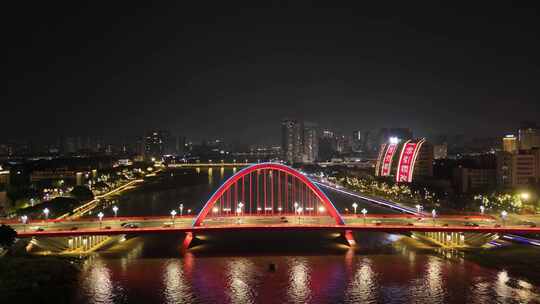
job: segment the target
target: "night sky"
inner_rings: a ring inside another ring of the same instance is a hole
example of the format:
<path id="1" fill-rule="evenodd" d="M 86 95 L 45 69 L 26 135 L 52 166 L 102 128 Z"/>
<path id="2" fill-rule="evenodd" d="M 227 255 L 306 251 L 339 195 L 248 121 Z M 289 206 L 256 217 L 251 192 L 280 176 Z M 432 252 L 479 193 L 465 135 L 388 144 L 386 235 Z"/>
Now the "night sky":
<path id="1" fill-rule="evenodd" d="M 321 126 L 344 131 L 385 127 L 410 127 L 419 135 L 467 133 L 484 136 L 498 135 L 516 129 L 523 120 L 540 121 L 539 12 L 537 8 L 518 6 L 507 1 L 498 6 L 488 1 L 485 5 L 454 7 L 447 1 L 445 7 L 432 4 L 413 7 L 405 0 L 399 7 L 387 2 L 378 7 L 362 5 L 367 1 L 343 2 L 347 7 L 326 7 L 334 1 L 288 3 L 255 1 L 234 5 L 225 0 L 219 7 L 208 1 L 197 1 L 201 6 L 186 6 L 185 1 L 145 7 L 126 2 L 121 5 L 113 2 L 59 4 L 44 1 L 38 6 L 32 2 L 21 2 L 18 7 L 4 8 L 7 24 L 4 40 L 7 83 L 7 94 L 2 97 L 0 140 L 24 137 L 53 138 L 58 135 L 92 134 L 118 137 L 138 135 L 150 128 L 163 128 L 195 139 L 217 137 L 246 142 L 279 143 L 281 118 L 294 117 L 316 122 Z"/>

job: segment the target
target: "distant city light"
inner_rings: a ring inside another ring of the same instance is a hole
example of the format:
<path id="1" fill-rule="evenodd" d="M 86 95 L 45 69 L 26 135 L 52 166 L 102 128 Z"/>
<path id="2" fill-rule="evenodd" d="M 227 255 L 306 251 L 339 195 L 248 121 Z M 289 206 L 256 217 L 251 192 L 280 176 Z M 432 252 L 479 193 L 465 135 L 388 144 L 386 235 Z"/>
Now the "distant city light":
<path id="1" fill-rule="evenodd" d="M 398 144 L 400 140 L 399 139 L 398 137 L 390 137 L 389 139 L 389 143 L 392 144 Z"/>

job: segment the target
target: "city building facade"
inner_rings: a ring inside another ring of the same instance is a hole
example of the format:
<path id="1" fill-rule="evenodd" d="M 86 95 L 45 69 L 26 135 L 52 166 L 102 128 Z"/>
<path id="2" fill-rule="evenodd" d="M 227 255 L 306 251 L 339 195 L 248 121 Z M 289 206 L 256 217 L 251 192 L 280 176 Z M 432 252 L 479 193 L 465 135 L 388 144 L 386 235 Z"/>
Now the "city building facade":
<path id="1" fill-rule="evenodd" d="M 158 130 L 148 132 L 144 138 L 144 160 L 161 160 L 162 156 L 171 152 L 169 148 L 170 142 L 170 135 L 168 131 Z"/>
<path id="2" fill-rule="evenodd" d="M 519 127 L 518 133 L 519 145 L 519 149 L 524 150 L 529 150 L 535 148 L 540 148 L 540 129 L 533 123 L 524 123 L 520 129 Z"/>
<path id="3" fill-rule="evenodd" d="M 516 153 L 518 150 L 518 140 L 515 135 L 506 135 L 502 140 L 502 147 L 504 152 L 512 153 Z"/>
<path id="4" fill-rule="evenodd" d="M 281 127 L 282 133 L 282 156 L 284 160 L 290 163 L 311 163 L 318 160 L 319 152 L 319 142 L 317 126 L 316 124 L 287 119 L 282 121 Z"/>
<path id="5" fill-rule="evenodd" d="M 526 186 L 538 183 L 540 176 L 540 149 L 532 149 L 528 150 L 520 150 L 515 153 L 511 153 L 502 151 L 497 154 L 497 184 L 502 187 L 507 188 L 512 188 Z"/>

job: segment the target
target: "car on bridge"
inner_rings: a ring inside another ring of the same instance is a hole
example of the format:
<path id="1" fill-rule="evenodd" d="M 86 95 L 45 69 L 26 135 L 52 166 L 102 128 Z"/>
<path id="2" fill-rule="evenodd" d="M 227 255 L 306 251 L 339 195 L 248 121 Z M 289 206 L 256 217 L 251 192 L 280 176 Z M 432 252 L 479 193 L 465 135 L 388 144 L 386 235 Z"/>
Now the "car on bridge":
<path id="1" fill-rule="evenodd" d="M 535 223 L 531 221 L 521 221 L 516 224 L 518 225 L 522 225 L 530 227 L 537 227 L 536 223 Z"/>
<path id="2" fill-rule="evenodd" d="M 129 223 L 123 223 L 122 222 L 121 227 L 130 229 L 131 228 L 139 228 L 140 224 L 138 223 L 131 223 L 127 222 Z"/>

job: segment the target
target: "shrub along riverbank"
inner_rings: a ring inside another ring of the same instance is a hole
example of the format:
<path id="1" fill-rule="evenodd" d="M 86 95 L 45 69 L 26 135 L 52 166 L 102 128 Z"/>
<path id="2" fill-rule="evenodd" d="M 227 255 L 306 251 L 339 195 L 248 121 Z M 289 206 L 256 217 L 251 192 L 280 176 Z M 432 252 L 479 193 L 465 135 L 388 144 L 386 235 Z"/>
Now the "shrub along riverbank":
<path id="1" fill-rule="evenodd" d="M 72 295 L 72 291 L 77 282 L 79 273 L 79 264 L 77 260 L 54 257 L 38 257 L 30 256 L 20 257 L 6 256 L 0 259 L 0 303 L 69 303 Z"/>

